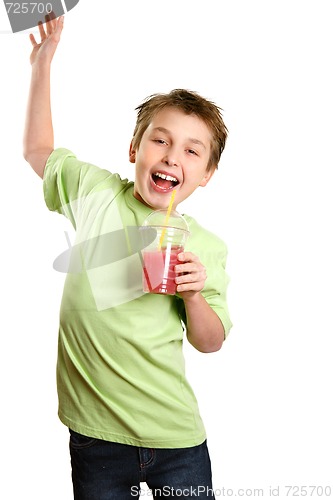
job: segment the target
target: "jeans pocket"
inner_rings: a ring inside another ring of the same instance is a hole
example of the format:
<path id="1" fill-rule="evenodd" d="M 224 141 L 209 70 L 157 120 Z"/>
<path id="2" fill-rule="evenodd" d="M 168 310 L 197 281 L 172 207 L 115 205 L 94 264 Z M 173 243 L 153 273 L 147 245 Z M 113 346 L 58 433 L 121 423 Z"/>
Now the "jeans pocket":
<path id="1" fill-rule="evenodd" d="M 88 448 L 94 445 L 99 440 L 96 438 L 94 438 L 83 435 L 76 432 L 71 429 L 69 429 L 70 435 L 70 445 L 72 448 L 79 449 Z"/>

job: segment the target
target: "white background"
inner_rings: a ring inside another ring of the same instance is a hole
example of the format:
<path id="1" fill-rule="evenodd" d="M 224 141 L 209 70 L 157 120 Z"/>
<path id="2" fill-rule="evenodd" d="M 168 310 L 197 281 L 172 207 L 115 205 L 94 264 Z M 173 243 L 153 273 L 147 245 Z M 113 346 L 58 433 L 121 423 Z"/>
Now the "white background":
<path id="1" fill-rule="evenodd" d="M 234 326 L 220 353 L 204 355 L 185 344 L 188 376 L 197 395 L 207 431 L 216 490 L 224 488 L 224 496 L 236 496 L 238 488 L 248 489 L 246 496 L 255 496 L 254 488 L 263 488 L 267 499 L 270 489 L 280 486 L 279 498 L 286 498 L 285 485 L 331 485 L 333 498 L 332 440 L 332 249 L 332 128 L 333 106 L 332 50 L 333 40 L 330 1 L 208 0 L 129 1 L 121 2 L 83 0 L 66 16 L 64 32 L 52 68 L 52 98 L 56 146 L 69 147 L 81 158 L 133 179 L 133 166 L 128 163 L 127 153 L 135 119 L 134 108 L 148 95 L 177 88 L 194 89 L 222 106 L 230 136 L 218 170 L 208 187 L 199 189 L 181 208 L 224 239 L 228 246 L 229 304 Z M 0 496 L 7 499 L 64 500 L 72 499 L 67 429 L 58 421 L 55 376 L 58 316 L 64 276 L 52 269 L 53 259 L 67 247 L 64 231 L 72 231 L 67 220 L 47 210 L 43 200 L 41 182 L 22 157 L 22 136 L 30 73 L 29 56 L 31 47 L 27 34 L 0 34 L 1 80 L 0 106 L 1 176 L 1 431 L 2 476 Z"/>

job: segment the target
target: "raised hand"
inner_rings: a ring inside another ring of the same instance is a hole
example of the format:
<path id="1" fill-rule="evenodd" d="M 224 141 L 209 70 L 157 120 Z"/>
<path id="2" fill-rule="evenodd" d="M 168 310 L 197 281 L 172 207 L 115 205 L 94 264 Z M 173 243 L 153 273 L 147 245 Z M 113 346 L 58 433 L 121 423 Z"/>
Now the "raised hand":
<path id="1" fill-rule="evenodd" d="M 38 63 L 51 63 L 54 54 L 59 43 L 64 22 L 64 16 L 62 16 L 57 19 L 51 13 L 45 17 L 45 28 L 41 21 L 38 26 L 41 40 L 38 44 L 33 34 L 29 35 L 33 48 L 30 58 L 31 65 Z"/>

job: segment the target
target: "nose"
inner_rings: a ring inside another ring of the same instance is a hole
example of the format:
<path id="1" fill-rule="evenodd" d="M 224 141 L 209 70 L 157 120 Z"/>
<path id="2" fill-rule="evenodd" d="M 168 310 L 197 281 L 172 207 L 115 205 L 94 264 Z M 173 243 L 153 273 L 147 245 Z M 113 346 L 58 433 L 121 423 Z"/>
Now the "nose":
<path id="1" fill-rule="evenodd" d="M 165 156 L 163 159 L 163 161 L 166 165 L 171 166 L 179 166 L 179 160 L 178 160 L 176 155 L 175 152 L 170 150 Z"/>
<path id="2" fill-rule="evenodd" d="M 164 163 L 168 165 L 169 166 L 177 166 L 177 162 L 175 160 L 168 157 L 166 157 L 164 161 Z"/>

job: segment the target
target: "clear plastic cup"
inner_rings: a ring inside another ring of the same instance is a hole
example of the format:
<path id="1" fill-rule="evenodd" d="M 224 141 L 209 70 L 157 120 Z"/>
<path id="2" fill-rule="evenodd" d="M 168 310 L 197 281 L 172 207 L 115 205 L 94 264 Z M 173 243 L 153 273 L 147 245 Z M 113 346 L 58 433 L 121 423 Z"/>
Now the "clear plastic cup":
<path id="1" fill-rule="evenodd" d="M 146 219 L 143 224 L 142 229 L 143 238 L 145 238 L 145 228 L 153 228 L 156 232 L 156 236 L 153 242 L 149 243 L 142 251 L 143 263 L 143 291 L 149 293 L 175 295 L 177 286 L 175 282 L 176 273 L 174 268 L 178 262 L 177 257 L 179 253 L 184 251 L 187 238 L 190 234 L 187 222 L 178 212 L 172 210 L 168 218 L 167 216 L 167 209 L 153 211 Z"/>

